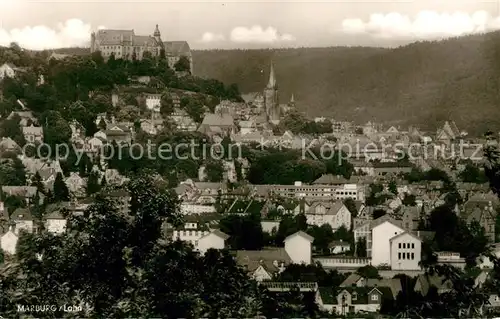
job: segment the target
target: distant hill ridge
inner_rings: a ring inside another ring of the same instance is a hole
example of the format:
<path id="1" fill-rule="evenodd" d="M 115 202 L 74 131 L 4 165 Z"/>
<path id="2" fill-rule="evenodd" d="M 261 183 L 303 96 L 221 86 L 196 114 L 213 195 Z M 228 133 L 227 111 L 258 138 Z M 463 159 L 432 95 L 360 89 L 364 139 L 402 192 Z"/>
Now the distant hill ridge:
<path id="1" fill-rule="evenodd" d="M 460 129 L 481 133 L 488 129 L 500 130 L 500 41 L 500 32 L 466 36 L 439 41 L 419 42 L 393 49 L 357 47 L 303 48 L 267 50 L 215 50 L 193 51 L 195 75 L 217 79 L 227 83 L 237 83 L 243 93 L 261 91 L 266 84 L 270 60 L 274 62 L 281 102 L 287 102 L 293 92 L 298 106 L 310 116 L 331 116 L 340 120 L 351 120 L 361 124 L 371 120 L 401 125 L 418 124 L 424 129 L 434 129 L 447 120 L 455 120 Z M 55 52 L 78 54 L 82 49 L 63 49 Z"/>

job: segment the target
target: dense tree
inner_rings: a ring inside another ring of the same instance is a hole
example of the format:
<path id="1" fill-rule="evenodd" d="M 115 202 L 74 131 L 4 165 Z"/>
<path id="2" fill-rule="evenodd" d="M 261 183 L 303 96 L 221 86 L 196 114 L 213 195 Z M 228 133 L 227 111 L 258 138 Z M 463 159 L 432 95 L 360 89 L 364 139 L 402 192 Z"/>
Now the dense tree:
<path id="1" fill-rule="evenodd" d="M 99 177 L 97 173 L 96 172 L 92 172 L 89 176 L 87 181 L 86 190 L 88 196 L 89 194 L 89 196 L 96 193 L 101 189 L 101 185 L 99 183 Z"/>
<path id="2" fill-rule="evenodd" d="M 488 240 L 482 227 L 474 220 L 469 226 L 453 212 L 448 206 L 444 205 L 439 207 L 432 211 L 428 219 L 429 230 L 435 231 L 434 243 L 436 251 L 453 251 L 458 252 L 465 258 L 468 265 L 475 265 L 477 257 L 488 251 Z"/>
<path id="3" fill-rule="evenodd" d="M 381 279 L 381 278 L 378 271 L 374 266 L 368 265 L 363 267 L 362 267 L 357 270 L 356 273 L 365 278 L 370 279 Z"/>
<path id="4" fill-rule="evenodd" d="M 209 161 L 206 166 L 205 173 L 206 171 L 208 181 L 213 182 L 223 182 L 224 167 L 221 161 Z"/>
<path id="5" fill-rule="evenodd" d="M 191 64 L 189 58 L 185 56 L 181 56 L 174 66 L 175 70 L 179 72 L 191 72 Z"/>
<path id="6" fill-rule="evenodd" d="M 297 300 L 288 296 L 282 300 L 264 291 L 258 292 L 256 286 L 228 252 L 211 250 L 202 257 L 180 242 L 166 244 L 160 241 L 162 223 L 167 222 L 177 226 L 180 216 L 177 212 L 178 203 L 169 191 L 158 189 L 149 178 L 141 177 L 129 183 L 128 189 L 132 197 L 129 216 L 123 216 L 109 199 L 98 196 L 96 202 L 80 217 L 70 217 L 72 231 L 58 236 L 47 234 L 30 234 L 20 241 L 20 264 L 12 265 L 11 272 L 2 272 L 3 293 L 8 294 L 0 305 L 2 314 L 10 316 L 15 314 L 18 304 L 27 304 L 36 300 L 45 304 L 62 304 L 81 305 L 83 310 L 76 314 L 84 316 L 112 317 L 145 316 L 151 317 L 188 318 L 229 316 L 234 317 L 246 317 L 259 312 L 263 314 L 289 313 L 300 306 L 305 313 L 318 311 L 313 298 L 296 296 Z M 336 277 L 323 274 L 325 282 L 337 283 Z M 55 311 L 54 316 L 64 316 L 63 311 Z M 37 258 L 37 253 L 41 253 L 41 258 Z M 45 293 L 50 288 L 51 294 Z"/>
<path id="7" fill-rule="evenodd" d="M 229 235 L 228 244 L 232 249 L 243 250 L 258 250 L 262 248 L 264 244 L 264 239 L 263 232 L 260 220 L 260 215 L 256 214 L 252 214 L 247 216 L 230 215 L 221 220 L 219 223 L 221 231 Z"/>
<path id="8" fill-rule="evenodd" d="M 347 209 L 350 211 L 352 218 L 356 218 L 357 216 L 358 211 L 356 205 L 355 201 L 351 198 L 347 198 L 343 200 L 343 202 Z"/>
<path id="9" fill-rule="evenodd" d="M 25 168 L 20 159 L 15 157 L 11 158 L 4 158 L 0 159 L 0 185 L 7 186 L 13 186 L 26 185 L 26 177 Z"/>
<path id="10" fill-rule="evenodd" d="M 475 165 L 471 163 L 467 163 L 464 169 L 460 172 L 459 177 L 460 178 L 461 178 L 463 182 L 476 183 L 481 184 L 487 182 L 487 179 L 484 173 L 484 171 L 480 170 L 480 168 Z"/>
<path id="11" fill-rule="evenodd" d="M 405 193 L 402 201 L 403 205 L 408 206 L 416 206 L 416 199 L 415 195 L 411 194 Z"/>
<path id="12" fill-rule="evenodd" d="M 367 246 L 366 239 L 364 238 L 360 238 L 356 243 L 356 256 L 361 257 L 367 257 Z"/>
<path id="13" fill-rule="evenodd" d="M 5 120 L 1 122 L 0 129 L 0 137 L 9 137 L 16 142 L 19 146 L 23 146 L 26 142 L 20 126 L 19 123 L 20 119 L 18 115 L 13 115 L 15 116 L 11 119 Z"/>
<path id="14" fill-rule="evenodd" d="M 53 186 L 53 190 L 54 200 L 56 202 L 69 201 L 70 197 L 68 188 L 63 178 L 63 177 L 62 173 L 57 173 Z"/>
<path id="15" fill-rule="evenodd" d="M 396 181 L 392 180 L 391 180 L 388 185 L 388 190 L 395 195 L 398 195 L 397 185 Z"/>

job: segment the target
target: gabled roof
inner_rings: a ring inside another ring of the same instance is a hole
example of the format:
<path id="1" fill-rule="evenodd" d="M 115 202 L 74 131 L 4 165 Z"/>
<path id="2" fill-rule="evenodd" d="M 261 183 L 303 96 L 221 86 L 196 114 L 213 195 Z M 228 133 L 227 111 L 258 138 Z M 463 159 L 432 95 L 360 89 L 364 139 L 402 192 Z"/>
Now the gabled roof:
<path id="1" fill-rule="evenodd" d="M 215 126 L 234 126 L 234 120 L 232 116 L 228 114 L 213 114 L 209 113 L 211 114 L 206 114 L 202 122 L 202 125 Z"/>
<path id="2" fill-rule="evenodd" d="M 63 215 L 61 214 L 60 210 L 56 210 L 52 212 L 45 217 L 48 221 L 49 219 L 53 220 L 63 220 L 65 219 Z"/>
<path id="3" fill-rule="evenodd" d="M 291 239 L 296 236 L 300 236 L 305 239 L 311 242 L 311 244 L 314 240 L 314 238 L 308 234 L 302 231 L 299 231 L 285 238 L 284 242 L 285 242 Z"/>
<path id="4" fill-rule="evenodd" d="M 11 216 L 10 216 L 12 220 L 17 220 L 32 221 L 33 219 L 33 218 L 29 209 L 23 208 L 17 208 L 12 214 Z"/>
<path id="5" fill-rule="evenodd" d="M 421 242 L 421 239 L 414 235 L 406 231 L 402 233 L 391 238 L 390 239 L 391 243 L 392 241 L 404 236 L 409 236 Z"/>
<path id="6" fill-rule="evenodd" d="M 186 41 L 169 41 L 167 42 L 163 42 L 164 47 L 166 54 L 179 55 L 188 55 L 191 53 L 189 45 Z"/>
<path id="7" fill-rule="evenodd" d="M 201 237 L 200 240 L 212 234 L 217 236 L 223 239 L 223 240 L 227 240 L 230 236 L 217 229 L 213 231 L 206 235 Z"/>
<path id="8" fill-rule="evenodd" d="M 253 272 L 261 266 L 263 266 L 266 271 L 277 272 L 278 268 L 274 264 L 275 261 L 279 262 L 283 262 L 287 265 L 293 262 L 284 248 L 265 248 L 261 250 L 240 250 L 236 251 L 236 257 L 237 263 L 243 266 L 247 267 L 248 271 Z"/>

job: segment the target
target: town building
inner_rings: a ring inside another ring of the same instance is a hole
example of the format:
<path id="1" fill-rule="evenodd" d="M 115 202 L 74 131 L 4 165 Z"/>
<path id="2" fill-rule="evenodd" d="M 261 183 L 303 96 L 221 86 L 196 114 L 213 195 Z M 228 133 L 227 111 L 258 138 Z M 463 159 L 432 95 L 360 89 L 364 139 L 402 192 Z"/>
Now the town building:
<path id="1" fill-rule="evenodd" d="M 35 127 L 32 123 L 30 126 L 26 127 L 22 127 L 22 129 L 23 135 L 27 143 L 39 143 L 43 142 L 43 136 L 44 132 L 42 127 Z"/>

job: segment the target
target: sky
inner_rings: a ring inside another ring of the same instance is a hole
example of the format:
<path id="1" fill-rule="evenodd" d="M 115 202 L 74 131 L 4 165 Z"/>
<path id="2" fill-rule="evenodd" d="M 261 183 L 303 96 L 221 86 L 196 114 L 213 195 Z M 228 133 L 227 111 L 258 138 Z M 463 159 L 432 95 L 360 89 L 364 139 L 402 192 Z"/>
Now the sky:
<path id="1" fill-rule="evenodd" d="M 130 1 L 96 0 L 84 1 L 0 0 L 0 46 L 16 42 L 27 49 L 45 49 L 65 47 L 88 46 L 91 32 L 101 28 L 134 30 L 137 35 L 151 35 L 157 23 L 164 41 L 175 40 L 187 40 L 192 49 L 207 49 L 299 47 L 350 46 L 395 46 L 422 40 L 440 39 L 474 33 L 480 33 L 500 29 L 500 0 L 395 0 L 389 1 L 379 0 L 365 1 L 357 0 L 304 2 L 300 1 L 242 1 L 234 0 L 225 2 L 209 1 Z"/>

